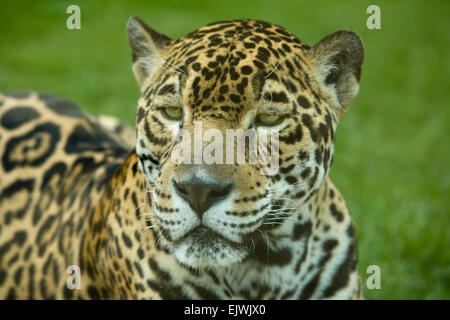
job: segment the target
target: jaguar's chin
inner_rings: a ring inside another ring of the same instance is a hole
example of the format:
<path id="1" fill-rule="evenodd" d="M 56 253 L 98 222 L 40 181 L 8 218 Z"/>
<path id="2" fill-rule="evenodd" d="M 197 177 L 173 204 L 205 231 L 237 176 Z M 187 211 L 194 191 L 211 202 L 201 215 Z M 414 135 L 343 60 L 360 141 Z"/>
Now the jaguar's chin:
<path id="1" fill-rule="evenodd" d="M 173 250 L 173 254 L 179 263 L 194 268 L 203 268 L 226 267 L 244 260 L 249 254 L 249 247 L 244 244 L 240 244 L 229 240 L 207 227 L 203 226 L 199 226 L 174 243 Z"/>

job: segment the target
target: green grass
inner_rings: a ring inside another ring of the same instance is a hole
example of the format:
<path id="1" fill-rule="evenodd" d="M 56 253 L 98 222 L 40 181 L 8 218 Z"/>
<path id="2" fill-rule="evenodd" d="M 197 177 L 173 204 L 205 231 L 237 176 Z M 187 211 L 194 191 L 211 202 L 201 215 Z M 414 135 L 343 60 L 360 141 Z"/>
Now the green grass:
<path id="1" fill-rule="evenodd" d="M 174 38 L 179 37 L 202 25 L 217 20 L 241 18 L 263 19 L 283 26 L 311 45 L 327 34 L 338 29 L 353 29 L 363 37 L 366 53 L 359 95 L 343 120 L 338 131 L 335 159 L 331 176 L 344 195 L 354 218 L 358 234 L 360 258 L 359 266 L 364 285 L 368 275 L 364 272 L 369 265 L 379 265 L 381 269 L 381 290 L 364 290 L 367 299 L 450 299 L 450 238 L 449 225 L 450 193 L 449 146 L 450 130 L 449 81 L 450 69 L 450 2 L 438 1 L 314 1 L 206 1 L 180 1 L 166 0 L 141 2 L 79 1 L 83 29 L 70 31 L 65 28 L 66 8 L 73 1 L 3 1 L 0 13 L 0 91 L 30 89 L 51 92 L 71 99 L 92 112 L 115 115 L 132 125 L 139 92 L 131 71 L 130 52 L 126 39 L 125 26 L 129 15 L 137 14 L 154 28 Z M 375 2 L 381 7 L 382 30 L 367 30 L 366 25 L 366 8 Z"/>

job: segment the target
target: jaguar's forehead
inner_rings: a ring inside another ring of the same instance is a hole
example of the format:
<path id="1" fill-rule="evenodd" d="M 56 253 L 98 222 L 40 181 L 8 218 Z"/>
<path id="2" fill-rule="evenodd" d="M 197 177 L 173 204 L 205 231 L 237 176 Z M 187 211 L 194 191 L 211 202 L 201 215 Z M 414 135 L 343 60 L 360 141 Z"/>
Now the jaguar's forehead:
<path id="1" fill-rule="evenodd" d="M 290 61 L 279 69 L 287 68 L 291 70 L 305 59 L 303 53 L 310 48 L 301 42 L 297 37 L 283 28 L 266 22 L 254 20 L 237 20 L 231 21 L 217 22 L 203 27 L 176 41 L 170 50 L 168 57 L 169 62 L 175 62 L 184 70 L 185 68 L 201 74 L 206 82 L 214 77 L 225 80 L 219 76 L 228 75 L 231 81 L 247 76 L 254 75 L 266 76 L 272 71 L 274 67 L 285 59 L 296 57 L 295 61 Z"/>
<path id="2" fill-rule="evenodd" d="M 228 48 L 234 44 L 236 48 L 247 52 L 251 52 L 260 47 L 265 47 L 274 49 L 280 55 L 284 55 L 285 52 L 290 52 L 291 47 L 295 47 L 302 50 L 310 48 L 304 44 L 294 35 L 282 27 L 262 21 L 254 20 L 236 20 L 230 21 L 216 22 L 202 27 L 179 39 L 176 44 L 181 45 L 186 48 L 193 44 L 198 44 L 205 47 L 197 49 L 209 54 L 214 53 L 214 50 L 220 48 Z M 186 57 L 196 53 L 194 52 L 186 53 Z"/>
<path id="3" fill-rule="evenodd" d="M 296 91 L 298 84 L 304 83 L 302 73 L 309 68 L 304 54 L 309 48 L 294 35 L 282 27 L 258 20 L 236 20 L 219 22 L 204 26 L 173 43 L 169 50 L 159 77 L 148 89 L 153 94 L 153 98 L 162 101 L 170 101 L 171 96 L 179 95 L 188 106 L 203 116 L 213 112 L 218 116 L 217 112 L 222 113 L 222 117 L 235 118 L 238 113 L 258 101 L 266 99 L 274 103 L 289 103 L 286 97 L 285 90 Z"/>

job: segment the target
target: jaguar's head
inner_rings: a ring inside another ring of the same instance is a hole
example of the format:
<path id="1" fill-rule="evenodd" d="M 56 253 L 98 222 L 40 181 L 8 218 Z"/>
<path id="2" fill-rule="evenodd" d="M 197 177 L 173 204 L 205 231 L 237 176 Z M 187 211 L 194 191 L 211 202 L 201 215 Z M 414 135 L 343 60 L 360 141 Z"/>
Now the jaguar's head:
<path id="1" fill-rule="evenodd" d="M 205 26 L 178 40 L 173 40 L 149 27 L 137 17 L 132 17 L 128 24 L 128 36 L 133 55 L 133 70 L 142 93 L 136 114 L 137 132 L 137 151 L 140 168 L 149 186 L 154 214 L 151 218 L 160 237 L 161 244 L 170 249 L 180 263 L 193 267 L 228 266 L 252 257 L 260 244 L 280 233 L 291 233 L 296 220 L 306 219 L 297 210 L 317 192 L 328 173 L 333 157 L 336 125 L 358 93 L 360 70 L 363 59 L 363 48 L 359 37 L 353 31 L 338 31 L 329 35 L 311 48 L 283 28 L 262 21 L 246 20 L 219 22 Z"/>

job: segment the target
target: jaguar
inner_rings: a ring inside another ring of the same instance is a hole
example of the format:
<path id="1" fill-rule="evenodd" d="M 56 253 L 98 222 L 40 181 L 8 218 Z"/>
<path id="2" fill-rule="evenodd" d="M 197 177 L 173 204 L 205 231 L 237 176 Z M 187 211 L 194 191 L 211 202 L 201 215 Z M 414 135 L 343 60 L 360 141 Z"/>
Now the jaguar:
<path id="1" fill-rule="evenodd" d="M 362 288 L 358 270 L 358 253 L 355 229 L 343 197 L 328 176 L 333 159 L 337 125 L 358 93 L 364 52 L 361 38 L 351 30 L 340 30 L 328 35 L 311 47 L 281 26 L 258 20 L 221 21 L 204 26 L 176 41 L 146 25 L 140 18 L 133 16 L 128 21 L 127 34 L 132 54 L 132 69 L 141 93 L 137 107 L 135 129 L 111 117 L 98 117 L 84 111 L 71 101 L 42 92 L 21 92 L 0 94 L 0 297 L 6 299 L 362 299 Z M 264 174 L 265 163 L 231 163 L 178 162 L 173 160 L 173 152 L 183 141 L 178 132 L 194 133 L 194 122 L 201 122 L 203 128 L 225 135 L 227 130 L 254 130 L 259 136 L 274 131 L 278 132 L 277 148 L 266 151 L 278 157 L 276 172 Z"/>

